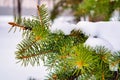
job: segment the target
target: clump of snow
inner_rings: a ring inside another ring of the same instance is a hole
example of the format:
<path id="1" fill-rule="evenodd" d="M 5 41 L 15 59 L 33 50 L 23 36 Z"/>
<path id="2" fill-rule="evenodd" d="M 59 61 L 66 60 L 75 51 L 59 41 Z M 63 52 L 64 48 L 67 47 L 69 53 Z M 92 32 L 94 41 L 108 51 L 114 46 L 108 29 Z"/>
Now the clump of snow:
<path id="1" fill-rule="evenodd" d="M 51 32 L 55 33 L 56 31 L 60 31 L 64 32 L 65 35 L 69 35 L 72 30 L 77 26 L 74 24 L 73 23 L 74 18 L 72 17 L 68 17 L 62 16 L 64 17 L 59 17 L 55 19 L 51 27 L 50 28 Z"/>
<path id="2" fill-rule="evenodd" d="M 58 22 L 60 23 L 55 23 L 51 26 L 53 27 L 50 27 L 50 29 L 53 33 L 57 31 L 61 31 L 64 32 L 65 35 L 69 35 L 72 30 L 73 30 L 75 25 L 73 24 L 71 24 L 67 22 Z"/>
<path id="3" fill-rule="evenodd" d="M 120 33 L 119 35 L 120 31 L 120 22 L 116 21 L 111 21 L 107 22 L 97 22 L 97 27 L 96 25 L 97 29 L 97 32 L 100 34 L 98 35 L 101 39 L 102 38 L 106 40 L 110 42 L 108 43 L 111 43 L 115 50 L 116 51 L 120 51 Z"/>
<path id="4" fill-rule="evenodd" d="M 83 33 L 84 33 L 88 36 L 94 36 L 98 35 L 97 30 L 96 24 L 92 22 L 85 21 L 81 21 L 77 23 L 77 25 L 76 29 L 78 30 L 79 29 L 83 31 Z"/>
<path id="5" fill-rule="evenodd" d="M 107 41 L 103 39 L 99 38 L 90 37 L 86 40 L 85 45 L 92 47 L 93 48 L 95 48 L 101 46 L 111 51 L 112 53 L 114 50 L 114 49 L 112 45 Z"/>
<path id="6" fill-rule="evenodd" d="M 114 49 L 114 51 L 120 51 L 120 33 L 119 35 L 120 31 L 120 22 L 119 21 L 115 21 L 101 22 L 85 22 L 87 21 L 83 22 L 85 21 L 81 21 L 77 23 L 77 29 L 78 29 L 82 30 L 85 34 L 91 37 L 97 36 L 98 38 L 96 39 L 99 39 L 100 38 L 105 40 L 105 44 L 106 42 L 106 41 L 110 43 Z M 94 40 L 96 40 L 95 38 Z"/>

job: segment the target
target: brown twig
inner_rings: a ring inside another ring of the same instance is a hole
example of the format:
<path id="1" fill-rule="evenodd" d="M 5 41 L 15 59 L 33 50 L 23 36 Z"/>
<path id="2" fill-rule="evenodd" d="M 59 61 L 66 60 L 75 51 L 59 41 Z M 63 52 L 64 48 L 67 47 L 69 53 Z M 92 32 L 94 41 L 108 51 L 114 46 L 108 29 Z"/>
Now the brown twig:
<path id="1" fill-rule="evenodd" d="M 18 27 L 22 29 L 22 30 L 26 30 L 26 27 L 24 26 L 22 26 L 14 22 L 9 22 L 7 23 L 13 26 L 11 27 Z"/>
<path id="2" fill-rule="evenodd" d="M 32 30 L 32 28 L 21 25 L 14 22 L 9 22 L 7 23 L 13 27 L 18 27 L 23 30 Z"/>

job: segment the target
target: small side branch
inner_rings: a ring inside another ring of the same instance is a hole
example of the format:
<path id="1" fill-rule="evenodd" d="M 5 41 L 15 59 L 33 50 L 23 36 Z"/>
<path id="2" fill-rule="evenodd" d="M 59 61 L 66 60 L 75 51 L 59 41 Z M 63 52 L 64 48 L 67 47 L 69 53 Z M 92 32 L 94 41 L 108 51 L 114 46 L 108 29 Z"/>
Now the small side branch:
<path id="1" fill-rule="evenodd" d="M 32 28 L 21 25 L 14 22 L 9 22 L 7 23 L 13 27 L 18 27 L 23 30 L 32 30 Z"/>
<path id="2" fill-rule="evenodd" d="M 40 9 L 39 5 L 37 5 L 38 15 L 40 20 L 40 24 L 42 22 L 42 18 L 40 14 Z"/>

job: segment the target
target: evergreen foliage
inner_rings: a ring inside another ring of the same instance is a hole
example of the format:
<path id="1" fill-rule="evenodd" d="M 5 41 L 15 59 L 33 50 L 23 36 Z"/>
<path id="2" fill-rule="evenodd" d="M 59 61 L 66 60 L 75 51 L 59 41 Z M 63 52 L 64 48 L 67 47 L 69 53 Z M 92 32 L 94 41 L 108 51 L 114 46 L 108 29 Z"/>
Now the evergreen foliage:
<path id="1" fill-rule="evenodd" d="M 45 7 L 45 5 L 40 5 L 42 6 L 37 6 L 38 12 L 38 16 L 37 16 L 32 19 L 23 19 L 21 23 L 19 24 L 18 24 L 15 22 L 9 22 L 9 24 L 16 28 L 17 27 L 21 28 L 23 31 L 23 39 L 17 46 L 17 51 L 15 52 L 17 61 L 22 63 L 22 65 L 26 66 L 30 64 L 34 66 L 35 65 L 39 65 L 41 60 L 43 61 L 45 66 L 47 66 L 50 71 L 50 72 L 46 78 L 48 79 L 46 80 L 109 80 L 113 78 L 114 80 L 118 80 L 116 76 L 113 75 L 114 72 L 110 71 L 109 67 L 109 63 L 112 66 L 119 64 L 120 59 L 119 56 L 119 52 L 117 53 L 118 55 L 112 55 L 110 51 L 109 51 L 103 47 L 98 47 L 95 49 L 93 49 L 88 46 L 86 46 L 83 44 L 88 37 L 83 34 L 82 33 L 79 29 L 78 31 L 73 30 L 69 35 L 65 35 L 62 31 L 59 31 L 55 33 L 53 33 L 49 30 L 50 24 L 50 19 L 48 15 L 47 10 Z"/>

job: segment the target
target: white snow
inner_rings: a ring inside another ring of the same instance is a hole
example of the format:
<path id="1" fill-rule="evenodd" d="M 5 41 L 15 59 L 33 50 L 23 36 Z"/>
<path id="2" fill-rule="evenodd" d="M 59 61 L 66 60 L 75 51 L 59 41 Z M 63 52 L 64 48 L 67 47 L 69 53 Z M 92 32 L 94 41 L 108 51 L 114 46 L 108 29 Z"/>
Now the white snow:
<path id="1" fill-rule="evenodd" d="M 98 36 L 101 38 L 105 39 L 106 40 L 110 43 L 111 43 L 115 50 L 116 51 L 120 51 L 120 22 L 114 21 L 115 22 L 111 21 L 109 22 L 98 22 L 98 24 L 97 28 L 98 26 L 97 30 L 99 34 Z"/>
<path id="2" fill-rule="evenodd" d="M 81 21 L 77 23 L 77 25 L 76 29 L 78 30 L 79 29 L 83 31 L 83 33 L 84 33 L 89 36 L 95 36 L 99 33 L 97 33 L 97 28 L 95 23 L 86 21 Z"/>
<path id="3" fill-rule="evenodd" d="M 90 46 L 94 48 L 101 46 L 111 51 L 112 52 L 114 52 L 114 49 L 112 45 L 107 41 L 103 39 L 99 38 L 90 37 L 86 40 L 85 45 L 86 45 Z"/>
<path id="4" fill-rule="evenodd" d="M 113 47 L 112 49 L 111 47 L 112 51 L 120 51 L 120 23 L 119 21 L 115 21 L 101 22 L 88 22 L 84 21 L 86 22 L 81 21 L 83 22 L 78 22 L 77 25 L 78 27 L 76 28 L 82 30 L 85 34 L 89 36 L 90 38 L 88 38 L 87 42 L 86 43 L 91 46 L 95 46 L 96 43 L 96 46 L 100 46 L 101 45 L 97 43 L 101 43 L 102 47 L 103 45 L 107 47 L 106 48 L 111 49 L 109 48 L 108 47 L 109 46 L 106 46 L 108 45 Z M 91 37 L 95 37 L 93 36 L 97 36 L 96 40 L 95 38 L 91 38 Z M 106 45 L 106 42 L 108 44 Z M 101 39 L 102 41 L 99 40 Z"/>
<path id="5" fill-rule="evenodd" d="M 55 33 L 57 31 L 61 31 L 65 33 L 63 34 L 69 35 L 67 34 L 71 34 L 70 33 L 76 26 L 76 25 L 72 23 L 74 22 L 72 22 L 74 18 L 72 17 L 66 17 L 62 16 L 64 17 L 59 17 L 55 19 L 51 27 L 50 28 L 51 32 Z"/>

